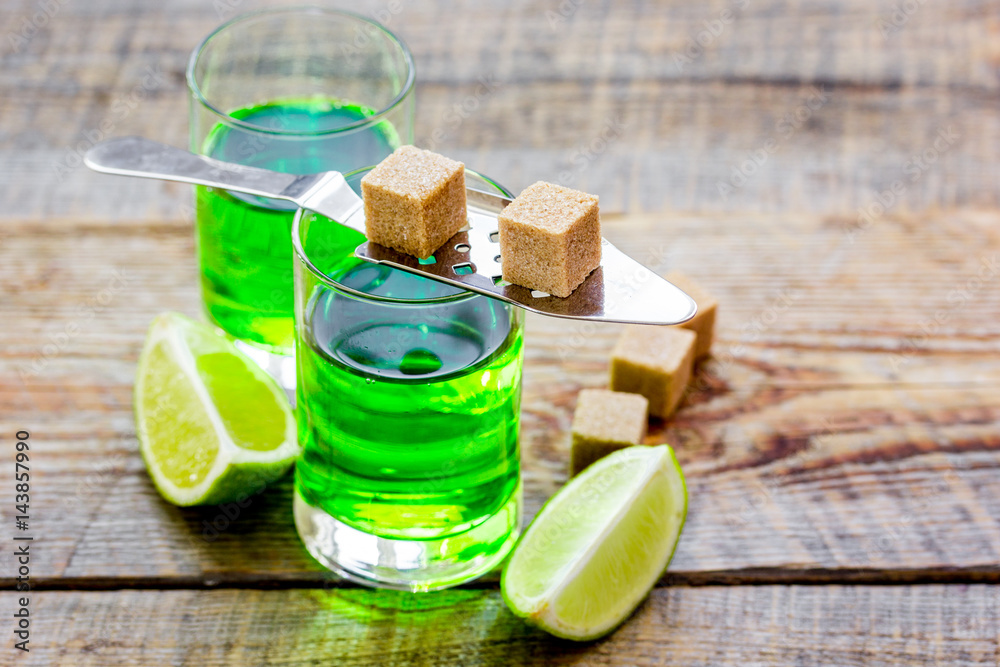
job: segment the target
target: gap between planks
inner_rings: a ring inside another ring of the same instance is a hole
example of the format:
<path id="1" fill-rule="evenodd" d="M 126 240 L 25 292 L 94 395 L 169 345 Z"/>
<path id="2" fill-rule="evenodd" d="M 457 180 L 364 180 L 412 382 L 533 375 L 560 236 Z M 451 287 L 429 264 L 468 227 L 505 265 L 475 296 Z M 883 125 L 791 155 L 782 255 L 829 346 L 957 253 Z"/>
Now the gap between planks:
<path id="1" fill-rule="evenodd" d="M 793 570 L 778 568 L 754 568 L 697 572 L 668 573 L 657 582 L 657 587 L 744 586 L 800 585 L 811 586 L 836 585 L 867 585 L 884 586 L 1000 584 L 1000 565 L 981 568 L 941 568 L 885 569 L 864 568 L 834 569 L 816 568 Z M 325 573 L 307 573 L 301 576 L 266 576 L 221 573 L 217 576 L 89 577 L 36 577 L 32 579 L 32 591 L 103 591 L 128 590 L 211 590 L 234 589 L 272 590 L 313 589 L 347 589 L 364 587 L 343 579 L 325 578 Z M 492 590 L 498 588 L 498 581 L 494 576 L 458 587 L 467 590 Z M 13 578 L 0 578 L 0 589 L 14 589 L 16 582 Z"/>

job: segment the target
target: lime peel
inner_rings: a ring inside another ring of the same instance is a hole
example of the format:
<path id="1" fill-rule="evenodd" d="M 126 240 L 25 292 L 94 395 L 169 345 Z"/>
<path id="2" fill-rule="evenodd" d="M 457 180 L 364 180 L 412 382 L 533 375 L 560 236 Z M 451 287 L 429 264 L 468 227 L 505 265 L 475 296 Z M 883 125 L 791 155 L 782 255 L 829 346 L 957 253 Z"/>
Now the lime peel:
<path id="1" fill-rule="evenodd" d="M 525 532 L 503 571 L 501 586 L 504 599 L 513 612 L 554 635 L 583 642 L 608 634 L 624 621 L 645 598 L 673 557 L 687 513 L 687 493 L 681 469 L 669 445 L 654 447 L 640 446 L 623 449 L 592 465 L 549 500 Z"/>
<path id="2" fill-rule="evenodd" d="M 139 361 L 134 396 L 137 430 L 147 470 L 159 493 L 169 502 L 182 506 L 216 504 L 241 500 L 286 473 L 298 454 L 294 417 L 284 393 L 268 375 L 214 329 L 177 313 L 162 313 L 152 323 Z M 260 431 L 261 442 L 246 443 L 252 447 L 240 447 L 230 434 L 234 424 L 227 424 L 217 404 L 224 402 L 241 402 L 237 410 L 227 403 L 225 413 L 232 418 L 241 412 L 264 420 L 268 425 Z M 198 364 L 212 355 L 228 364 Z"/>

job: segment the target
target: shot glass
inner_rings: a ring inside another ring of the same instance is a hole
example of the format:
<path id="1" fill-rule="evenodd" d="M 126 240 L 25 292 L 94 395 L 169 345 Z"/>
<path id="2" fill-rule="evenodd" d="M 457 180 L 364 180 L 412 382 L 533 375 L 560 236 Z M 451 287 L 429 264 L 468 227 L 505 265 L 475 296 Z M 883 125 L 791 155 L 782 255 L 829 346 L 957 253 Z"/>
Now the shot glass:
<path id="1" fill-rule="evenodd" d="M 504 558 L 520 534 L 521 492 L 518 439 L 522 365 L 523 315 L 516 307 L 396 269 L 365 263 L 351 255 L 364 236 L 312 211 L 300 210 L 294 222 L 298 438 L 304 452 L 296 466 L 294 509 L 297 530 L 307 549 L 322 564 L 347 578 L 370 586 L 423 591 L 458 585 L 491 570 Z M 469 186 L 509 194 L 487 179 L 467 171 Z M 348 182 L 358 191 L 365 169 L 348 175 Z"/>
<path id="2" fill-rule="evenodd" d="M 379 162 L 401 144 L 412 143 L 414 107 L 414 68 L 411 53 L 400 39 L 377 23 L 348 12 L 311 8 L 265 10 L 240 16 L 216 28 L 191 54 L 187 72 L 190 101 L 190 150 L 230 162 L 298 175 L 331 170 L 346 172 Z M 195 190 L 195 213 L 203 302 L 210 320 L 237 340 L 239 346 L 289 388 L 294 386 L 294 364 L 284 356 L 294 353 L 294 333 L 291 228 L 295 207 L 281 201 L 198 186 Z"/>

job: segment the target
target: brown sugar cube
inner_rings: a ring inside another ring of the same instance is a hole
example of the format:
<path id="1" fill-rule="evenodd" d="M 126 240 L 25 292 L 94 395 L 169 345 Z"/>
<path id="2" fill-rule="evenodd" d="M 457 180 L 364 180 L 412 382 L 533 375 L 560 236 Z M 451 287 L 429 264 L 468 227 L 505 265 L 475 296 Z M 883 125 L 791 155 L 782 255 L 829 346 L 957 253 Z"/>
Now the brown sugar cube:
<path id="1" fill-rule="evenodd" d="M 700 285 L 689 277 L 678 271 L 672 271 L 664 277 L 694 299 L 698 307 L 698 311 L 695 317 L 679 326 L 694 331 L 698 337 L 695 348 L 695 358 L 699 359 L 709 355 L 714 336 L 714 330 L 718 301 Z"/>
<path id="2" fill-rule="evenodd" d="M 601 236 L 598 197 L 576 190 L 540 181 L 526 188 L 498 215 L 500 252 L 502 260 L 502 277 L 505 281 L 560 297 L 568 297 L 601 262 Z"/>
<path id="3" fill-rule="evenodd" d="M 432 152 L 406 145 L 400 147 L 367 174 L 361 182 L 365 213 L 366 236 L 371 241 L 420 258 L 428 258 L 467 223 L 464 164 Z"/>
<path id="4" fill-rule="evenodd" d="M 648 400 L 643 396 L 600 389 L 584 390 L 579 393 L 572 426 L 571 475 L 576 475 L 592 463 L 614 451 L 641 443 L 647 431 Z"/>
<path id="5" fill-rule="evenodd" d="M 691 375 L 697 334 L 689 330 L 677 327 L 632 325 L 626 329 L 617 342 L 612 353 L 611 366 L 611 390 L 641 394 L 648 399 L 650 414 L 663 418 L 669 417 L 680 403 Z"/>

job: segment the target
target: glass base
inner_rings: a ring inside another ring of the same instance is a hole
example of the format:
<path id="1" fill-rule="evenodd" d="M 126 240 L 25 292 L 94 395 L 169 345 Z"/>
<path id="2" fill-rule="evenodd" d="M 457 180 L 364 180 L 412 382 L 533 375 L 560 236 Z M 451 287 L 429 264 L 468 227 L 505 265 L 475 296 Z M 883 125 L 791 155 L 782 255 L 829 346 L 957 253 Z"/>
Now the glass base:
<path id="1" fill-rule="evenodd" d="M 272 353 L 239 339 L 232 339 L 236 347 L 265 371 L 283 388 L 293 406 L 295 405 L 296 372 L 294 355 L 284 355 Z"/>
<path id="2" fill-rule="evenodd" d="M 508 502 L 491 518 L 468 531 L 440 539 L 418 540 L 389 539 L 363 532 L 336 519 L 321 509 L 309 505 L 295 489 L 294 512 L 297 530 L 309 553 L 324 566 L 347 579 L 367 586 L 421 592 L 443 589 L 471 581 L 492 570 L 502 562 L 514 545 L 520 533 L 521 511 L 521 490 L 520 485 Z"/>

